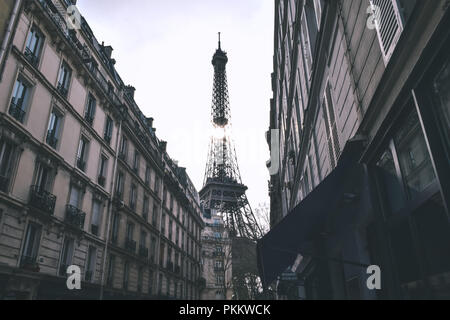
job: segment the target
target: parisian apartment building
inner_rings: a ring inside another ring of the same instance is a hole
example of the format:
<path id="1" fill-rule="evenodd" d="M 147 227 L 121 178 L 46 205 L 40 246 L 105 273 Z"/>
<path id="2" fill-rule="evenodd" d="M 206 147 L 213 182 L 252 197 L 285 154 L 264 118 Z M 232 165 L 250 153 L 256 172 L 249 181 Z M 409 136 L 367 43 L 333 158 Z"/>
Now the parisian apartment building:
<path id="1" fill-rule="evenodd" d="M 201 300 L 231 300 L 233 297 L 233 291 L 232 270 L 233 266 L 232 247 L 232 240 L 221 216 L 217 214 L 215 210 L 205 209 L 203 213 L 204 228 L 201 233 L 202 237 L 202 277 L 205 282 L 201 295 Z"/>
<path id="2" fill-rule="evenodd" d="M 273 98 L 270 102 L 270 128 L 267 137 L 272 153 L 270 186 L 271 206 L 271 231 L 258 244 L 258 263 L 264 286 L 275 288 L 279 296 L 295 299 L 450 299 L 450 227 L 449 222 L 450 194 L 450 12 L 448 1 L 382 0 L 275 0 L 274 50 L 272 82 Z M 381 287 L 372 288 L 367 285 L 369 265 L 380 267 Z"/>
<path id="3" fill-rule="evenodd" d="M 0 25 L 1 48 L 0 75 L 0 299 L 199 299 L 204 283 L 201 272 L 201 234 L 204 225 L 197 191 L 185 170 L 167 154 L 167 143 L 157 138 L 152 118 L 144 116 L 134 99 L 135 88 L 125 84 L 116 71 L 112 47 L 98 42 L 86 20 L 81 16 L 78 25 L 67 20 L 65 15 L 69 6 L 77 4 L 74 0 L 9 0 L 1 2 Z M 81 274 L 81 290 L 69 290 L 66 283 L 68 266 L 77 266 Z"/>

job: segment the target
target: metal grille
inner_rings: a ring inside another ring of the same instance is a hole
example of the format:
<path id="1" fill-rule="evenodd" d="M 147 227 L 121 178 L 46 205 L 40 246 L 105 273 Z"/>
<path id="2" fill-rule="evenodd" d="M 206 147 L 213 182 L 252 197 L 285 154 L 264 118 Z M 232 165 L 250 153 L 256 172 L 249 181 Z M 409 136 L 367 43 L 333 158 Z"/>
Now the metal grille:
<path id="1" fill-rule="evenodd" d="M 403 29 L 402 22 L 397 2 L 397 0 L 371 0 L 371 4 L 376 15 L 376 21 L 377 31 L 385 62 L 386 63 L 388 62 L 395 48 L 401 33 Z"/>

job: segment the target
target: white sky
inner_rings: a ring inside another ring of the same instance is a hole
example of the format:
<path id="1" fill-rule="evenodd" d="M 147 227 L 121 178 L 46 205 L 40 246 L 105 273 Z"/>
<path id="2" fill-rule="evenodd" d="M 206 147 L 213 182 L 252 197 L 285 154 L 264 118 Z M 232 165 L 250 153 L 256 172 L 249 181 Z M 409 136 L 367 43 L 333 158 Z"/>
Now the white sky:
<path id="1" fill-rule="evenodd" d="M 228 52 L 229 62 L 227 66 L 234 139 L 243 182 L 250 188 L 247 194 L 253 209 L 260 203 L 269 201 L 267 183 L 269 176 L 265 163 L 270 157 L 264 134 L 269 126 L 269 112 L 271 93 L 270 75 L 272 71 L 274 4 L 273 0 L 126 0 L 78 0 L 77 5 L 81 13 L 86 19 L 100 43 L 103 41 L 114 48 L 113 56 L 117 61 L 116 67 L 124 82 L 136 88 L 135 100 L 145 115 L 154 118 L 158 138 L 168 141 L 168 154 L 187 170 L 198 190 L 202 189 L 211 129 L 211 110 L 213 75 L 212 57 L 217 47 L 217 32 L 222 32 L 222 49 Z"/>

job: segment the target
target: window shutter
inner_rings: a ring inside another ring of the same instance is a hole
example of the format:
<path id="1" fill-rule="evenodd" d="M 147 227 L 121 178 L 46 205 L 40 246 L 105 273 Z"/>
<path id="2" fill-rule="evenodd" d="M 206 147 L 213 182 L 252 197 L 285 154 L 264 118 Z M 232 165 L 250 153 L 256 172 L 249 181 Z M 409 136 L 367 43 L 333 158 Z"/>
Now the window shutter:
<path id="1" fill-rule="evenodd" d="M 397 0 L 370 0 L 373 10 L 376 14 L 376 27 L 379 40 L 385 63 L 386 65 L 388 63 L 395 49 L 397 43 L 403 30 L 403 25 L 398 3 Z"/>

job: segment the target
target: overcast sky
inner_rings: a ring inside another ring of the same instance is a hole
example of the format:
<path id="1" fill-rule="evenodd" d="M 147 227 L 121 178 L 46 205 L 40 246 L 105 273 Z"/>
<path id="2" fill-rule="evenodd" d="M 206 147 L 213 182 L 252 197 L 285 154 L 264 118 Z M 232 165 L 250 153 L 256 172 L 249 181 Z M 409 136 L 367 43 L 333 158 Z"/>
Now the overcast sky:
<path id="1" fill-rule="evenodd" d="M 169 154 L 180 166 L 185 167 L 198 190 L 202 188 L 211 128 L 211 110 L 213 75 L 212 57 L 217 47 L 217 32 L 222 32 L 222 48 L 228 53 L 229 61 L 227 69 L 230 95 L 233 132 L 242 179 L 249 188 L 247 195 L 253 208 L 257 207 L 259 203 L 268 202 L 268 171 L 264 163 L 270 158 L 264 132 L 269 128 L 269 104 L 271 96 L 270 75 L 272 71 L 273 41 L 273 0 L 127 0 L 78 0 L 77 6 L 91 27 L 99 42 L 103 41 L 114 48 L 113 56 L 117 61 L 116 67 L 124 82 L 136 88 L 135 100 L 145 115 L 154 118 L 158 138 L 167 141 Z"/>

